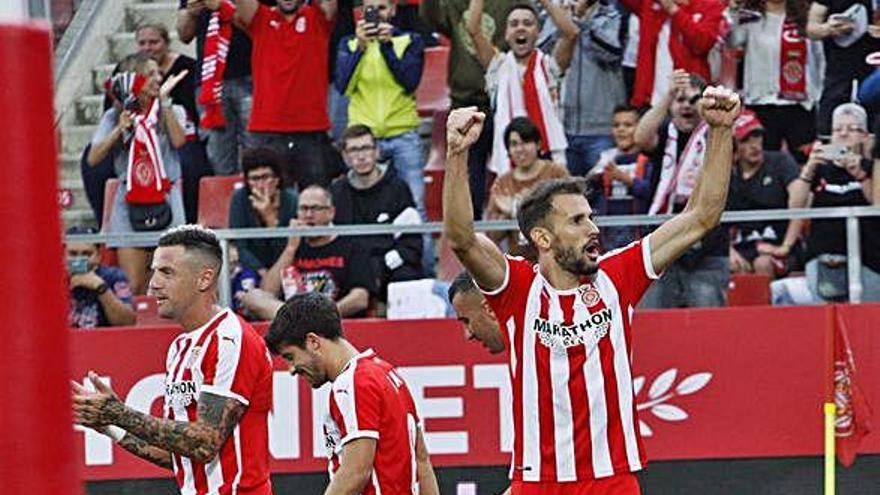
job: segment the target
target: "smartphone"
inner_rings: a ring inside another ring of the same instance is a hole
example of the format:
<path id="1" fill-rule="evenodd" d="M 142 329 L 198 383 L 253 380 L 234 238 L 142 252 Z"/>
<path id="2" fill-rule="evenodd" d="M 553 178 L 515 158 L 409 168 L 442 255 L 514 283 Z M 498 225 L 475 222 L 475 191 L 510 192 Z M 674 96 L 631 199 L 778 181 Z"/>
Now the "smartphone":
<path id="1" fill-rule="evenodd" d="M 821 153 L 821 157 L 825 160 L 830 161 L 837 161 L 843 159 L 849 152 L 848 146 L 833 144 L 822 145 Z"/>
<path id="2" fill-rule="evenodd" d="M 851 23 L 855 22 L 854 18 L 848 14 L 842 13 L 836 13 L 829 16 L 828 20 L 834 22 L 842 22 Z"/>
<path id="3" fill-rule="evenodd" d="M 380 21 L 379 13 L 376 7 L 371 5 L 364 8 L 364 20 L 366 24 L 374 29 L 378 28 Z"/>
<path id="4" fill-rule="evenodd" d="M 88 257 L 80 256 L 68 258 L 67 263 L 68 273 L 71 275 L 75 275 L 87 273 L 89 270 L 89 261 Z"/>

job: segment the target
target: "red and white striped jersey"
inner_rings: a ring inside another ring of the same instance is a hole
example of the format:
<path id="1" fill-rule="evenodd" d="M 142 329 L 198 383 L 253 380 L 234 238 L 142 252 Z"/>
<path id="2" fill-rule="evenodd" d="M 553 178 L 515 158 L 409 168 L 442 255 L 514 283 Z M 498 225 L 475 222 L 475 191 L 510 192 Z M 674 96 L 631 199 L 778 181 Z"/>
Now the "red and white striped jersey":
<path id="1" fill-rule="evenodd" d="M 262 338 L 251 326 L 226 308 L 200 328 L 180 335 L 170 344 L 166 364 L 164 417 L 178 421 L 196 422 L 199 393 L 203 392 L 235 399 L 247 406 L 245 413 L 217 455 L 211 462 L 204 464 L 172 453 L 174 472 L 182 495 L 215 495 L 238 494 L 271 495 L 272 491 L 269 475 L 268 428 L 268 414 L 272 405 L 273 369 L 269 352 Z"/>
<path id="2" fill-rule="evenodd" d="M 362 495 L 396 494 L 418 494 L 417 465 L 415 451 L 418 431 L 420 427 L 414 401 L 406 384 L 390 364 L 376 357 L 375 353 L 370 349 L 352 358 L 338 377 L 333 381 L 329 401 L 329 410 L 324 423 L 325 444 L 329 461 L 329 470 L 331 479 L 345 461 L 343 448 L 348 442 L 360 438 L 371 438 L 378 440 L 371 479 Z"/>
<path id="3" fill-rule="evenodd" d="M 581 286 L 570 290 L 557 290 L 541 275 L 538 265 L 533 265 L 521 258 L 507 257 L 507 271 L 502 287 L 485 295 L 507 337 L 513 393 L 514 445 L 511 469 L 512 480 L 558 482 L 588 480 L 641 470 L 646 459 L 639 431 L 631 377 L 631 325 L 633 310 L 653 279 L 657 278 L 650 260 L 649 237 L 600 257 L 598 271 L 592 280 L 585 278 Z"/>

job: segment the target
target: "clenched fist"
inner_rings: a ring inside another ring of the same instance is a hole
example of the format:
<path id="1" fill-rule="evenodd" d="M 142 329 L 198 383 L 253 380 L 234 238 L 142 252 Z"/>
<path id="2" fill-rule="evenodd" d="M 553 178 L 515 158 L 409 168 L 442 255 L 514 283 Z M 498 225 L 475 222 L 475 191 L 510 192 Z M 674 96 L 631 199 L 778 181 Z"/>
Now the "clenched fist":
<path id="1" fill-rule="evenodd" d="M 465 107 L 452 110 L 447 119 L 447 153 L 452 154 L 463 153 L 478 140 L 483 127 L 486 116 L 483 112 L 479 112 L 475 107 Z"/>
<path id="2" fill-rule="evenodd" d="M 704 121 L 711 127 L 723 127 L 732 128 L 741 111 L 741 102 L 739 96 L 734 92 L 722 86 L 710 86 L 705 89 L 701 99 L 698 103 L 699 112 Z"/>

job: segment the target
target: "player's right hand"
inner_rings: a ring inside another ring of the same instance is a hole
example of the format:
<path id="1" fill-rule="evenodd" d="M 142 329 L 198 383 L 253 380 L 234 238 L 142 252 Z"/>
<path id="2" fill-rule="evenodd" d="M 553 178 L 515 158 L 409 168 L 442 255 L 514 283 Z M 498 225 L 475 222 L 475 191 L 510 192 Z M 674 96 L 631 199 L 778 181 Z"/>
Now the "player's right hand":
<path id="1" fill-rule="evenodd" d="M 447 152 L 451 154 L 455 154 L 464 152 L 477 141 L 483 128 L 484 122 L 487 116 L 482 112 L 478 111 L 476 107 L 465 107 L 452 110 L 447 119 Z"/>

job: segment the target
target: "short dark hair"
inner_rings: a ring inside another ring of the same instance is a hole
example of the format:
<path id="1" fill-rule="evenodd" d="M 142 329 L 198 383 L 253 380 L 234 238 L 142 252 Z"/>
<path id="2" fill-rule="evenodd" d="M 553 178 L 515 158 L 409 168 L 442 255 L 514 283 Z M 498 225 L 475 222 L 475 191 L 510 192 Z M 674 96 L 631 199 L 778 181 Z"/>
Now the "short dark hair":
<path id="1" fill-rule="evenodd" d="M 315 183 L 316 184 L 311 184 L 300 190 L 299 195 L 301 196 L 306 191 L 312 189 L 320 191 L 326 198 L 330 206 L 334 206 L 333 196 L 329 189 L 319 184 Z"/>
<path id="2" fill-rule="evenodd" d="M 375 136 L 371 129 L 365 125 L 360 124 L 356 124 L 348 127 L 344 130 L 340 138 L 339 145 L 344 152 L 348 140 L 359 138 L 363 136 L 369 135 L 375 144 L 376 139 Z"/>
<path id="3" fill-rule="evenodd" d="M 270 168 L 276 177 L 282 178 L 283 174 L 283 169 L 282 158 L 276 151 L 271 148 L 265 147 L 255 147 L 242 150 L 241 160 L 242 170 L 246 179 L 249 172 L 255 169 L 265 167 Z"/>
<path id="4" fill-rule="evenodd" d="M 468 271 L 465 270 L 460 272 L 451 283 L 448 289 L 448 298 L 451 303 L 456 294 L 460 294 L 469 293 L 477 290 L 478 288 L 472 277 Z"/>
<path id="5" fill-rule="evenodd" d="M 585 196 L 587 192 L 587 186 L 585 180 L 579 177 L 567 177 L 547 181 L 540 183 L 529 192 L 520 204 L 517 213 L 517 222 L 522 233 L 532 246 L 534 244 L 528 233 L 534 228 L 542 224 L 553 208 L 552 202 L 553 198 L 559 195 L 572 194 Z"/>
<path id="6" fill-rule="evenodd" d="M 65 236 L 76 235 L 93 235 L 98 233 L 97 229 L 91 226 L 83 225 L 74 225 L 65 230 Z M 96 248 L 100 248 L 100 243 L 92 242 L 92 243 Z"/>
<path id="7" fill-rule="evenodd" d="M 213 231 L 202 226 L 193 224 L 187 224 L 171 228 L 162 234 L 158 241 L 158 246 L 162 247 L 183 246 L 186 252 L 193 251 L 209 256 L 216 265 L 221 265 L 223 256 L 219 240 Z"/>
<path id="8" fill-rule="evenodd" d="M 622 113 L 634 113 L 638 116 L 642 115 L 638 108 L 627 103 L 623 103 L 625 104 L 620 104 L 614 107 L 612 115 L 616 115 Z"/>
<path id="9" fill-rule="evenodd" d="M 504 131 L 503 138 L 505 149 L 509 150 L 509 145 L 510 137 L 513 132 L 517 133 L 523 142 L 537 143 L 541 143 L 541 136 L 540 131 L 536 125 L 527 117 L 516 117 L 510 121 Z"/>
<path id="10" fill-rule="evenodd" d="M 272 353 L 279 354 L 281 346 L 292 345 L 302 348 L 304 344 L 307 333 L 313 333 L 331 340 L 336 340 L 344 336 L 341 323 L 341 318 L 336 305 L 331 299 L 319 293 L 311 292 L 295 295 L 286 301 L 278 311 L 267 332 L 264 337 L 267 346 Z"/>
<path id="11" fill-rule="evenodd" d="M 529 2 L 525 1 L 519 1 L 512 5 L 505 18 L 505 22 L 509 18 L 510 14 L 516 10 L 525 10 L 529 11 L 534 15 L 536 19 L 540 19 L 538 12 L 534 5 Z"/>

